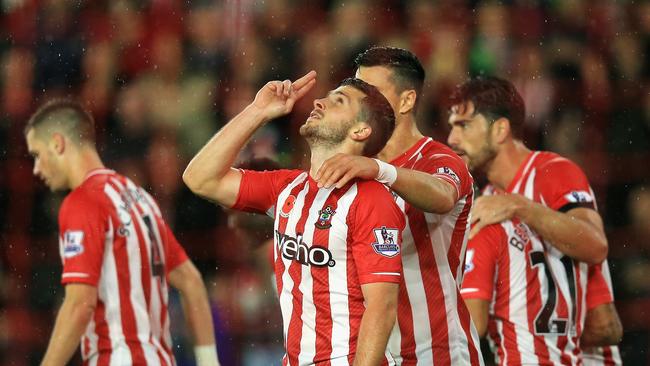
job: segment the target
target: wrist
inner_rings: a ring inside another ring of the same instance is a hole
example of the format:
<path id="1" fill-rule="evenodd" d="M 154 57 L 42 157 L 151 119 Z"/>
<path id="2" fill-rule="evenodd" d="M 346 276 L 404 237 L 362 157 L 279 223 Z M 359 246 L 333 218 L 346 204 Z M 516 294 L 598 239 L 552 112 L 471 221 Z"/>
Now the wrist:
<path id="1" fill-rule="evenodd" d="M 252 103 L 245 108 L 243 112 L 250 118 L 257 122 L 257 123 L 261 125 L 266 123 L 272 119 L 266 114 L 264 109 Z"/>
<path id="2" fill-rule="evenodd" d="M 514 199 L 514 205 L 513 216 L 520 218 L 522 221 L 527 222 L 529 218 L 530 214 L 530 209 L 532 201 L 529 200 L 523 196 L 516 194 L 512 194 L 512 198 Z"/>
<path id="3" fill-rule="evenodd" d="M 218 366 L 219 364 L 217 353 L 217 349 L 215 344 L 210 344 L 208 345 L 198 345 L 194 347 L 194 352 L 196 364 L 198 366 Z"/>
<path id="4" fill-rule="evenodd" d="M 372 159 L 377 163 L 378 167 L 378 172 L 375 178 L 378 182 L 385 184 L 390 187 L 394 184 L 397 178 L 397 170 L 395 166 L 389 164 L 377 159 Z"/>

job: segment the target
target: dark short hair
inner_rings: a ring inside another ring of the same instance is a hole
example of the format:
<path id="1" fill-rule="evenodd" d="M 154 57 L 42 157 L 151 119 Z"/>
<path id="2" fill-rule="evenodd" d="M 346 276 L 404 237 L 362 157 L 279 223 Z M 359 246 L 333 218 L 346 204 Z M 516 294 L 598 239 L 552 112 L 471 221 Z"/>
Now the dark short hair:
<path id="1" fill-rule="evenodd" d="M 37 134 L 42 127 L 57 128 L 70 139 L 77 142 L 95 142 L 95 128 L 93 118 L 89 112 L 77 101 L 69 99 L 54 99 L 44 104 L 31 116 L 26 125 L 24 130 L 25 136 L 32 128 Z"/>
<path id="2" fill-rule="evenodd" d="M 397 91 L 401 93 L 405 90 L 415 90 L 419 98 L 422 90 L 426 74 L 424 68 L 415 54 L 408 50 L 394 47 L 373 47 L 359 54 L 354 61 L 356 69 L 363 67 L 381 66 L 390 69 L 393 73 L 393 81 L 396 87 Z M 416 97 L 416 107 L 419 100 L 420 99 Z"/>
<path id="3" fill-rule="evenodd" d="M 481 114 L 487 118 L 490 124 L 502 117 L 509 120 L 513 137 L 519 139 L 523 138 L 523 128 L 525 120 L 525 105 L 523 99 L 516 89 L 514 85 L 508 81 L 497 77 L 489 76 L 487 77 L 476 77 L 465 82 L 457 87 L 450 97 L 450 107 L 459 104 L 471 101 L 475 109 L 475 114 Z"/>
<path id="4" fill-rule="evenodd" d="M 365 145 L 362 154 L 365 156 L 374 156 L 382 150 L 386 143 L 392 135 L 395 127 L 395 117 L 394 112 L 387 99 L 379 92 L 377 88 L 357 78 L 347 78 L 340 83 L 339 87 L 344 86 L 350 86 L 362 92 L 366 95 L 361 101 L 361 108 L 359 112 L 358 119 L 366 122 L 370 125 L 372 132 Z"/>

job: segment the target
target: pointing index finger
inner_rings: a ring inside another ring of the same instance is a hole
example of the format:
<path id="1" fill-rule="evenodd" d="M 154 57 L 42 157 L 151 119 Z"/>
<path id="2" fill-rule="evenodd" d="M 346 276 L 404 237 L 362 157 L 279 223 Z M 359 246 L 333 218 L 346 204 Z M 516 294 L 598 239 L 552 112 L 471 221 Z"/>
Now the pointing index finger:
<path id="1" fill-rule="evenodd" d="M 308 84 L 310 81 L 315 79 L 317 75 L 316 71 L 312 70 L 300 78 L 296 80 L 293 84 L 294 89 L 297 90 Z"/>

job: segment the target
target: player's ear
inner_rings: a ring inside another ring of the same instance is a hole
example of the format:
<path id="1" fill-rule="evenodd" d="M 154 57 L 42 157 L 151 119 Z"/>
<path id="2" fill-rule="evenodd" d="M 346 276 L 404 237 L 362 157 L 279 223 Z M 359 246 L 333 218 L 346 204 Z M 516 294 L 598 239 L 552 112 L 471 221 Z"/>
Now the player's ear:
<path id="1" fill-rule="evenodd" d="M 510 123 L 508 119 L 503 117 L 496 120 L 493 124 L 492 128 L 493 140 L 498 143 L 502 143 L 506 141 L 511 134 L 511 130 Z"/>
<path id="2" fill-rule="evenodd" d="M 51 138 L 50 144 L 54 151 L 59 155 L 63 154 L 65 150 L 66 144 L 66 140 L 62 133 L 56 132 L 55 131 L 52 135 L 52 140 Z"/>
<path id="3" fill-rule="evenodd" d="M 368 123 L 364 122 L 357 122 L 352 128 L 349 133 L 350 138 L 355 141 L 362 142 L 368 139 L 372 133 L 372 129 Z"/>
<path id="4" fill-rule="evenodd" d="M 417 98 L 417 94 L 415 90 L 410 89 L 403 91 L 400 95 L 400 100 L 399 104 L 398 113 L 403 114 L 409 113 L 414 109 Z"/>

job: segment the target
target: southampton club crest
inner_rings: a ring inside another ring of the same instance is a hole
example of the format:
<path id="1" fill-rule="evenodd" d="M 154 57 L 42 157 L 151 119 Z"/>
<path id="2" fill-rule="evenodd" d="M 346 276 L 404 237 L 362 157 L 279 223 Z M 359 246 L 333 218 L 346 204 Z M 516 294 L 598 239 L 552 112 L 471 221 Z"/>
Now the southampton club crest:
<path id="1" fill-rule="evenodd" d="M 319 210 L 319 215 L 318 219 L 315 224 L 315 227 L 319 229 L 327 229 L 331 227 L 332 226 L 331 221 L 336 211 L 334 211 L 330 205 L 329 205 L 324 208 L 325 209 Z"/>
<path id="2" fill-rule="evenodd" d="M 383 226 L 380 228 L 374 228 L 374 234 L 377 241 L 372 244 L 374 251 L 378 254 L 382 255 L 386 257 L 393 257 L 399 254 L 400 250 L 398 240 L 399 230 Z"/>

